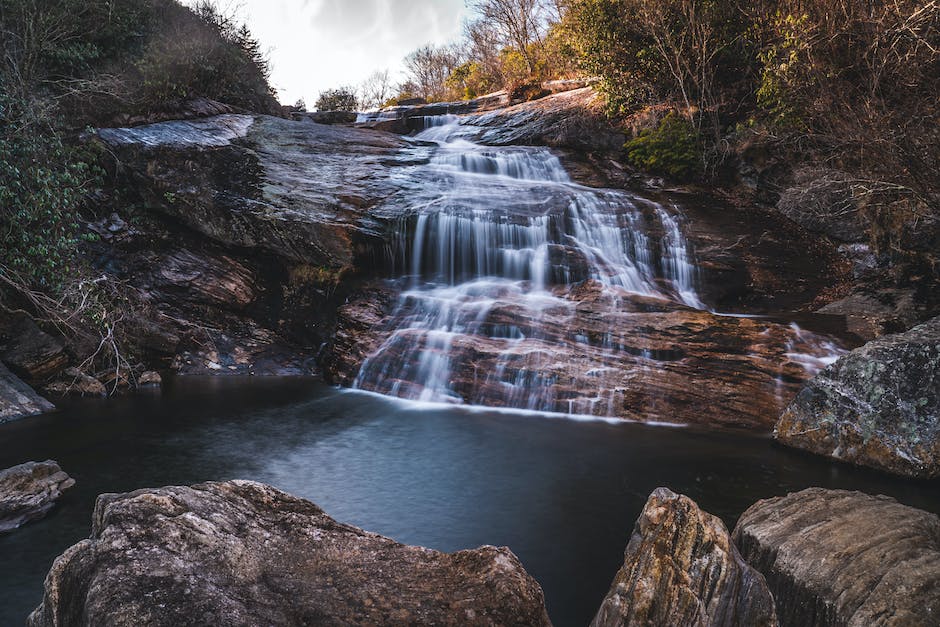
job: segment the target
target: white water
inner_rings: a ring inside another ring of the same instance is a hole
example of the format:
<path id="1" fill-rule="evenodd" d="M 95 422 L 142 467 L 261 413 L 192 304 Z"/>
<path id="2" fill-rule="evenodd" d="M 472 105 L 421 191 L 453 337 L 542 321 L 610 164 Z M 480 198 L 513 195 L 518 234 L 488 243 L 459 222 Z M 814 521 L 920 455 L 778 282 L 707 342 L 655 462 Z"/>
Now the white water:
<path id="1" fill-rule="evenodd" d="M 574 414 L 615 416 L 624 391 L 600 388 L 573 401 L 556 398 L 553 345 L 566 321 L 573 320 L 578 301 L 567 294 L 574 284 L 590 279 L 600 285 L 611 315 L 620 311 L 624 298 L 634 294 L 697 309 L 707 309 L 700 295 L 694 253 L 682 230 L 683 217 L 678 208 L 638 198 L 620 191 L 589 188 L 573 183 L 557 157 L 543 147 L 487 147 L 468 140 L 474 129 L 461 126 L 456 115 L 424 118 L 424 130 L 415 139 L 436 144 L 427 164 L 415 166 L 420 183 L 406 199 L 409 218 L 401 222 L 393 253 L 398 272 L 408 283 L 400 298 L 387 341 L 364 362 L 352 387 L 419 401 L 496 405 L 536 411 L 565 411 Z M 611 328 L 598 343 L 570 328 L 569 341 L 582 346 L 586 372 L 603 371 L 623 347 L 611 339 L 617 329 Z M 453 373 L 475 367 L 474 350 L 499 353 L 490 372 L 472 372 L 477 385 L 471 389 L 454 390 Z"/>

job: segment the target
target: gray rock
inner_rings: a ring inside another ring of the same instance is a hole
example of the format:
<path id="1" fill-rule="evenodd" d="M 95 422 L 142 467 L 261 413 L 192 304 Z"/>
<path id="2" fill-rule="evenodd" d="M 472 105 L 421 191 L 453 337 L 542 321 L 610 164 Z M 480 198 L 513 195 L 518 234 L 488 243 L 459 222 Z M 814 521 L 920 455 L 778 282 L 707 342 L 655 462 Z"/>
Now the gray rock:
<path id="1" fill-rule="evenodd" d="M 700 510 L 692 500 L 662 487 L 652 493 L 637 522 L 626 550 L 624 564 L 616 576 L 610 590 L 593 622 L 591 627 L 610 627 L 650 625 L 683 627 L 730 626 L 753 627 L 777 625 L 773 600 L 762 575 L 746 564 L 735 547 L 725 526 L 718 518 Z"/>
<path id="2" fill-rule="evenodd" d="M 0 362 L 0 423 L 51 411 L 55 409 L 53 404 L 41 397 L 37 393 L 8 370 L 4 365 Z"/>
<path id="3" fill-rule="evenodd" d="M 43 462 L 29 462 L 0 471 L 0 533 L 13 530 L 31 521 L 39 519 L 47 515 L 63 492 L 75 483 L 54 461 L 48 460 Z"/>
<path id="4" fill-rule="evenodd" d="M 797 493 L 758 502 L 741 515 L 734 532 L 734 540 L 748 563 L 764 574 L 774 596 L 780 625 L 799 627 L 810 625 L 825 627 L 923 626 L 940 624 L 940 520 L 936 515 L 899 504 L 889 497 L 867 495 L 863 493 L 812 488 Z"/>
<path id="5" fill-rule="evenodd" d="M 29 316 L 21 313 L 0 317 L 0 358 L 14 371 L 20 376 L 32 383 L 43 381 L 54 375 L 68 365 L 69 358 L 63 343 L 41 330 Z"/>
<path id="6" fill-rule="evenodd" d="M 405 141 L 393 135 L 372 130 L 304 123 L 263 116 L 223 115 L 196 120 L 164 122 L 136 128 L 100 129 L 98 135 L 120 162 L 120 168 L 129 173 L 150 207 L 178 221 L 226 247 L 240 247 L 295 262 L 301 262 L 333 270 L 352 268 L 360 241 L 371 236 L 381 236 L 381 227 L 368 219 L 368 209 L 394 192 L 388 167 Z"/>
<path id="7" fill-rule="evenodd" d="M 940 316 L 905 333 L 887 336 L 871 342 L 849 353 L 821 372 L 805 385 L 777 422 L 774 436 L 782 443 L 823 455 L 905 476 L 927 478 L 940 477 Z"/>
<path id="8" fill-rule="evenodd" d="M 71 547 L 56 560 L 47 578 L 43 603 L 28 619 L 32 627 L 75 624 L 130 625 L 367 625 L 392 624 L 487 625 L 549 625 L 541 589 L 508 549 L 488 546 L 449 554 L 405 545 L 333 520 L 315 505 L 256 482 L 235 481 L 184 487 L 169 487 L 98 497 L 91 537 Z"/>

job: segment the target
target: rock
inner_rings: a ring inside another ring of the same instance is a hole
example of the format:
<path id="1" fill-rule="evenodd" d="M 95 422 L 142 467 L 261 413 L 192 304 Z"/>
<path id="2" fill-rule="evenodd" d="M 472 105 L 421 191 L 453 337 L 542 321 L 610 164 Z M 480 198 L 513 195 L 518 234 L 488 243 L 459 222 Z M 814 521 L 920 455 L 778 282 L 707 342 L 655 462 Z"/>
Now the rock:
<path id="1" fill-rule="evenodd" d="M 805 385 L 777 422 L 775 436 L 781 443 L 823 455 L 905 476 L 928 478 L 940 477 L 940 316 L 905 333 L 883 337 L 849 353 L 821 372 Z"/>
<path id="2" fill-rule="evenodd" d="M 0 423 L 34 415 L 54 410 L 54 405 L 45 399 L 39 396 L 36 392 L 8 370 L 4 365 L 0 362 Z"/>
<path id="3" fill-rule="evenodd" d="M 75 481 L 62 471 L 56 462 L 48 460 L 43 462 L 29 462 L 0 471 L 0 533 L 10 531 L 47 515 L 63 492 L 74 485 Z"/>
<path id="4" fill-rule="evenodd" d="M 162 378 L 160 374 L 154 371 L 144 371 L 138 379 L 138 386 L 158 386 L 162 385 Z"/>
<path id="5" fill-rule="evenodd" d="M 541 589 L 508 549 L 488 546 L 449 554 L 405 545 L 333 520 L 314 504 L 255 482 L 233 481 L 144 490 L 121 495 L 102 495 L 96 504 L 91 537 L 71 547 L 55 561 L 46 580 L 44 600 L 28 621 L 33 627 L 74 624 L 151 625 L 221 624 L 230 625 L 367 625 L 390 624 L 488 625 L 549 625 Z"/>
<path id="6" fill-rule="evenodd" d="M 63 343 L 41 330 L 31 318 L 24 314 L 14 314 L 9 317 L 0 317 L 0 358 L 18 375 L 31 382 L 41 382 L 56 374 L 68 364 L 69 358 Z"/>
<path id="7" fill-rule="evenodd" d="M 65 370 L 64 373 L 65 377 L 46 385 L 43 389 L 46 393 L 60 395 L 68 395 L 85 397 L 88 396 L 107 396 L 108 392 L 105 384 L 93 377 L 73 367 Z"/>
<path id="8" fill-rule="evenodd" d="M 510 291 L 496 299 L 471 333 L 456 334 L 449 344 L 450 384 L 456 402 L 492 406 L 526 407 L 546 411 L 620 417 L 632 420 L 771 430 L 775 419 L 801 386 L 840 350 L 824 338 L 769 319 L 722 316 L 649 297 L 607 290 L 595 280 L 569 286 L 556 285 L 552 291 L 559 301 L 543 310 L 525 309 Z M 366 378 L 357 382 L 364 389 L 408 397 L 420 375 L 423 338 L 421 330 L 402 330 L 390 341 L 393 317 L 399 320 L 415 315 L 420 303 L 409 301 L 398 307 L 388 286 L 362 290 L 341 307 L 327 368 L 334 383 L 352 384 L 366 358 L 371 358 L 370 372 L 384 373 L 381 379 Z"/>
<path id="9" fill-rule="evenodd" d="M 346 111 L 317 111 L 313 112 L 295 112 L 291 114 L 292 119 L 299 121 L 308 121 L 320 124 L 350 124 L 356 122 L 358 115 L 356 112 Z"/>
<path id="10" fill-rule="evenodd" d="M 539 99 L 468 118 L 468 123 L 482 127 L 478 140 L 486 144 L 499 146 L 516 144 L 541 145 L 592 152 L 620 152 L 626 137 L 610 125 L 597 103 L 596 94 L 592 88 L 586 87 L 555 94 Z"/>
<path id="11" fill-rule="evenodd" d="M 758 502 L 741 516 L 734 531 L 734 539 L 744 559 L 763 574 L 774 596 L 780 625 L 802 625 L 864 627 L 884 625 L 940 625 L 940 520 L 936 515 L 899 504 L 891 498 L 852 492 L 812 488 L 800 492 Z"/>
<path id="12" fill-rule="evenodd" d="M 368 218 L 369 209 L 395 191 L 389 167 L 405 142 L 394 135 L 365 129 L 297 122 L 265 116 L 221 115 L 197 120 L 166 122 L 133 128 L 100 129 L 97 134 L 119 161 L 119 169 L 129 174 L 150 208 L 178 221 L 231 250 L 242 248 L 288 260 L 335 270 L 353 267 L 361 240 L 381 236 L 383 227 Z"/>
<path id="13" fill-rule="evenodd" d="M 720 519 L 700 510 L 692 500 L 662 487 L 652 493 L 639 517 L 625 552 L 625 560 L 591 625 L 595 627 L 610 627 L 651 625 L 683 627 L 732 626 L 748 627 L 777 626 L 773 598 L 762 575 L 746 564 L 732 542 L 730 535 Z"/>

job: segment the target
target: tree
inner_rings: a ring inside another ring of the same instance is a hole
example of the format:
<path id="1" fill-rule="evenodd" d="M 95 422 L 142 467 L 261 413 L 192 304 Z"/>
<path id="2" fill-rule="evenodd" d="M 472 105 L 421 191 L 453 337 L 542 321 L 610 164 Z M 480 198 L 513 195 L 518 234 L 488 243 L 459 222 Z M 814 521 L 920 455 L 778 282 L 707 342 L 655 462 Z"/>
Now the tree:
<path id="1" fill-rule="evenodd" d="M 512 47 L 522 56 L 530 74 L 536 74 L 538 57 L 544 36 L 547 30 L 549 21 L 549 4 L 544 0 L 475 0 L 472 6 L 480 15 L 482 20 L 490 24 L 504 47 Z"/>
<path id="2" fill-rule="evenodd" d="M 317 111 L 356 111 L 359 107 L 358 99 L 353 88 L 349 87 L 340 87 L 333 89 L 328 89 L 320 94 L 316 104 Z"/>
<path id="3" fill-rule="evenodd" d="M 390 78 L 389 71 L 387 69 L 374 72 L 361 83 L 358 89 L 360 108 L 367 109 L 376 109 L 382 107 L 393 95 L 394 90 Z"/>
<path id="4" fill-rule="evenodd" d="M 436 47 L 431 45 L 425 45 L 409 54 L 405 59 L 405 64 L 409 74 L 409 81 L 415 85 L 417 95 L 428 101 L 440 101 L 456 96 L 447 85 L 447 79 L 462 62 L 460 50 L 453 46 Z"/>

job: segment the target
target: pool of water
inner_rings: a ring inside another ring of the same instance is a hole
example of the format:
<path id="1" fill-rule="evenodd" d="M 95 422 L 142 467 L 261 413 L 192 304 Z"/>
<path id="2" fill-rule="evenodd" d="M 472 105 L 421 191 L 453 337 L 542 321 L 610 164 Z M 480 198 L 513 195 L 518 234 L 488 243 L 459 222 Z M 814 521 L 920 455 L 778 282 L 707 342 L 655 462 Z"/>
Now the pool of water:
<path id="1" fill-rule="evenodd" d="M 0 469 L 29 460 L 55 459 L 78 481 L 48 518 L 0 537 L 0 625 L 19 625 L 41 599 L 43 579 L 55 556 L 89 533 L 92 508 L 97 494 L 149 487 L 238 478 L 262 481 L 315 502 L 336 518 L 404 542 L 450 551 L 490 544 L 509 546 L 544 588 L 549 612 L 556 626 L 585 625 L 590 621 L 620 564 L 633 524 L 651 490 L 661 485 L 686 494 L 730 525 L 754 501 L 811 486 L 841 487 L 891 495 L 905 503 L 940 512 L 940 485 L 900 481 L 781 448 L 766 437 L 624 423 L 573 420 L 564 417 L 416 405 L 363 393 L 338 390 L 306 379 L 195 379 L 171 381 L 164 390 L 115 400 L 74 402 L 53 414 L 0 425 Z"/>

